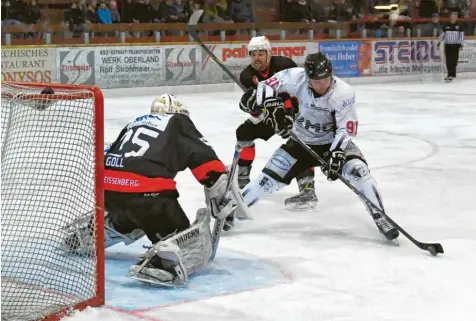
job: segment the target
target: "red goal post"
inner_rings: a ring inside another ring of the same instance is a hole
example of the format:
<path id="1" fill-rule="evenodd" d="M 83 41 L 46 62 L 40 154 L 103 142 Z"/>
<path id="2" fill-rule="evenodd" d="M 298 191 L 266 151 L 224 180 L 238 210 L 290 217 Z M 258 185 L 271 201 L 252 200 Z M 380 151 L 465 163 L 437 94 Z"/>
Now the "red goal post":
<path id="1" fill-rule="evenodd" d="M 1 285 L 2 319 L 29 320 L 57 320 L 74 310 L 103 305 L 105 300 L 104 269 L 104 201 L 103 188 L 104 166 L 103 160 L 104 142 L 104 99 L 101 90 L 94 86 L 8 82 L 1 81 L 1 121 L 2 127 L 1 148 L 1 232 L 2 272 Z M 95 241 L 89 252 L 78 254 L 71 254 L 63 244 L 70 228 L 87 217 Z M 51 87 L 55 93 L 40 94 L 45 87 Z"/>

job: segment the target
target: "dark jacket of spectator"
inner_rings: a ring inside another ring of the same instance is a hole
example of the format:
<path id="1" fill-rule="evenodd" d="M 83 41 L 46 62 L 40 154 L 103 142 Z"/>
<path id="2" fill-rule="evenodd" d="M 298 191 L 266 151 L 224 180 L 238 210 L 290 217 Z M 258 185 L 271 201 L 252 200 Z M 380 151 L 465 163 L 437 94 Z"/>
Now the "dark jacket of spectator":
<path id="1" fill-rule="evenodd" d="M 186 18 L 183 12 L 180 12 L 178 7 L 174 5 L 173 1 L 171 0 L 165 0 L 160 4 L 159 9 L 160 21 L 162 22 L 171 23 L 178 22 L 182 22 L 186 21 Z"/>
<path id="2" fill-rule="evenodd" d="M 79 25 L 84 24 L 85 20 L 85 16 L 82 10 L 78 7 L 76 3 L 73 2 L 70 9 L 65 10 L 65 16 L 64 20 L 69 23 L 70 26 Z"/>
<path id="3" fill-rule="evenodd" d="M 98 16 L 96 10 L 91 3 L 90 5 L 89 3 L 88 8 L 88 9 L 86 13 L 86 21 L 91 23 L 94 24 L 98 23 Z"/>
<path id="4" fill-rule="evenodd" d="M 228 5 L 229 9 L 229 15 L 234 22 L 241 23 L 253 23 L 254 21 L 254 17 L 250 0 L 231 0 Z"/>
<path id="5" fill-rule="evenodd" d="M 122 22 L 127 23 L 133 23 L 134 18 L 136 14 L 136 3 L 135 3 L 131 0 L 126 0 L 123 4 L 121 10 L 121 12 Z"/>
<path id="6" fill-rule="evenodd" d="M 26 8 L 27 22 L 30 24 L 36 24 L 39 22 L 41 15 L 41 10 L 39 6 L 37 4 L 35 0 L 32 0 L 31 2 Z"/>
<path id="7" fill-rule="evenodd" d="M 315 21 L 320 22 L 326 22 L 328 19 L 328 17 L 325 9 L 320 2 L 320 0 L 313 0 L 310 4 L 310 8 L 312 17 Z"/>
<path id="8" fill-rule="evenodd" d="M 5 20 L 13 20 L 15 21 L 24 23 L 28 21 L 28 20 L 25 13 L 26 11 L 25 6 L 23 2 L 19 0 L 10 0 L 8 1 L 2 1 L 2 11 L 1 13 L 2 17 L 2 21 Z"/>
<path id="9" fill-rule="evenodd" d="M 339 22 L 345 22 L 354 19 L 355 15 L 355 13 L 351 5 L 346 4 L 344 0 L 337 0 L 335 4 L 332 6 L 330 14 L 330 19 Z"/>
<path id="10" fill-rule="evenodd" d="M 286 0 L 283 7 L 284 11 L 283 18 L 285 22 L 301 22 L 306 20 L 311 22 L 312 18 L 310 7 L 307 2 L 303 5 L 294 0 Z"/>
<path id="11" fill-rule="evenodd" d="M 422 0 L 419 4 L 417 1 L 416 7 L 418 11 L 418 16 L 424 18 L 431 18 L 433 13 L 438 13 L 438 8 L 435 0 Z"/>

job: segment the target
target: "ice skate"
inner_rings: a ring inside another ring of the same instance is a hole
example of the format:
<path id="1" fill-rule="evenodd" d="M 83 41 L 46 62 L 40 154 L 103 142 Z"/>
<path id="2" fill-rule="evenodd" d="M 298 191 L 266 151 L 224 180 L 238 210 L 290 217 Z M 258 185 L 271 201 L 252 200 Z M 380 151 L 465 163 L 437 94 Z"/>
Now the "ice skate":
<path id="1" fill-rule="evenodd" d="M 250 183 L 250 178 L 251 166 L 239 166 L 238 173 L 238 184 L 240 189 L 243 189 L 246 185 Z"/>
<path id="2" fill-rule="evenodd" d="M 316 208 L 318 199 L 315 192 L 315 188 L 314 179 L 304 178 L 298 181 L 299 189 L 299 194 L 286 199 L 285 204 L 286 209 L 293 210 L 310 210 Z"/>

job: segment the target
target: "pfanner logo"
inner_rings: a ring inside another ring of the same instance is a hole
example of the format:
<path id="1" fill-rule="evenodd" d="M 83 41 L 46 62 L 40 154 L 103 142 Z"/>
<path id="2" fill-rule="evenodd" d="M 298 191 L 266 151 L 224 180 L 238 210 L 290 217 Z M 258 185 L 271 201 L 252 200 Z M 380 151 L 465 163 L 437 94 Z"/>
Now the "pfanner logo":
<path id="1" fill-rule="evenodd" d="M 404 64 L 428 62 L 441 62 L 441 57 L 434 41 L 418 40 L 419 41 L 403 40 L 401 41 L 379 41 L 374 43 L 375 61 L 376 64 L 399 63 Z"/>
<path id="2" fill-rule="evenodd" d="M 306 54 L 306 46 L 274 46 L 271 50 L 271 54 L 279 56 L 285 56 L 291 59 L 294 57 L 304 57 Z M 231 59 L 243 59 L 249 57 L 247 46 L 243 44 L 241 47 L 235 48 L 222 48 L 222 61 L 225 62 Z"/>
<path id="3" fill-rule="evenodd" d="M 93 85 L 95 83 L 94 70 L 94 50 L 89 50 L 73 49 L 73 50 L 61 52 L 59 53 L 60 57 L 60 79 L 61 83 L 66 84 L 89 84 Z"/>

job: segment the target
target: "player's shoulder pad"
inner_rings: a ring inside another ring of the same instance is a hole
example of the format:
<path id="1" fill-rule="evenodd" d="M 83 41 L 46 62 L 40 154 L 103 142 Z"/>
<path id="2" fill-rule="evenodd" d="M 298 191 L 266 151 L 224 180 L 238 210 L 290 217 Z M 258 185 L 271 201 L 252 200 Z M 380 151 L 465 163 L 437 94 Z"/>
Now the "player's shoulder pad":
<path id="1" fill-rule="evenodd" d="M 250 63 L 240 74 L 240 75 L 239 79 L 242 84 L 243 85 L 247 88 L 254 87 L 256 87 L 256 85 L 253 81 L 254 74 L 254 70 Z"/>
<path id="2" fill-rule="evenodd" d="M 335 107 L 338 108 L 345 109 L 355 104 L 355 92 L 354 88 L 342 80 L 337 77 L 333 77 L 335 82 L 332 97 L 336 105 Z"/>
<path id="3" fill-rule="evenodd" d="M 272 56 L 270 62 L 270 64 L 274 64 L 280 69 L 285 69 L 290 68 L 297 67 L 297 64 L 291 59 L 285 56 Z"/>

